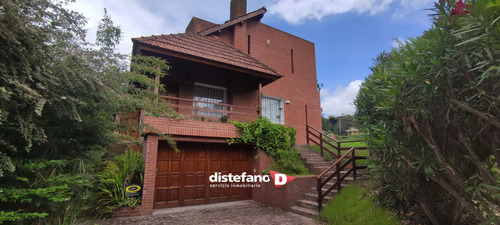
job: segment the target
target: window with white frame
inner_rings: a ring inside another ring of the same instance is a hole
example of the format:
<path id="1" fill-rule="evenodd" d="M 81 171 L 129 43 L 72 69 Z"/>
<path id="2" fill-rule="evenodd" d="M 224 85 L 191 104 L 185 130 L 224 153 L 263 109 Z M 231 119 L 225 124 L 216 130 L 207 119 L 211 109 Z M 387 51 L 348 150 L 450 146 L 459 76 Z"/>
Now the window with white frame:
<path id="1" fill-rule="evenodd" d="M 193 101 L 194 99 L 193 105 L 194 107 L 210 109 L 217 110 L 227 110 L 226 106 L 215 104 L 213 103 L 226 104 L 227 102 L 227 89 L 223 87 L 212 85 L 200 83 L 194 83 L 194 96 Z M 205 110 L 199 110 L 198 113 L 199 116 L 220 117 L 226 114 L 222 112 L 213 111 Z M 193 110 L 193 114 L 197 113 Z"/>
<path id="2" fill-rule="evenodd" d="M 272 123 L 279 124 L 284 124 L 284 106 L 283 99 L 268 96 L 264 96 L 262 99 L 262 116 L 268 118 Z"/>

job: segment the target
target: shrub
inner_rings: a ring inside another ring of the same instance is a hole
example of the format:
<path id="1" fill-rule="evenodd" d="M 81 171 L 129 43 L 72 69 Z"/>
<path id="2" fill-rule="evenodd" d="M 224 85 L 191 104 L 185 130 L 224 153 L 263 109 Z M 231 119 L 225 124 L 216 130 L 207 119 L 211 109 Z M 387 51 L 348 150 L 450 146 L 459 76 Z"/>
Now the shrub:
<path id="1" fill-rule="evenodd" d="M 250 143 L 254 145 L 256 149 L 264 151 L 276 161 L 270 168 L 279 172 L 291 175 L 297 175 L 308 174 L 308 170 L 298 155 L 295 151 L 295 144 L 296 140 L 295 136 L 296 132 L 293 128 L 271 123 L 267 118 L 258 118 L 255 122 L 249 123 L 233 122 L 242 132 L 242 138 L 230 140 L 230 143 L 237 142 Z"/>
<path id="2" fill-rule="evenodd" d="M 92 199 L 93 202 L 96 207 L 97 216 L 107 216 L 115 209 L 122 207 L 134 207 L 140 203 L 140 198 L 127 196 L 125 189 L 128 185 L 135 184 L 142 184 L 143 179 L 144 163 L 142 154 L 131 149 L 115 157 L 113 161 L 106 162 L 107 165 L 103 171 L 99 174 L 96 182 L 94 185 L 97 189 Z"/>
<path id="3" fill-rule="evenodd" d="M 371 74 L 363 84 L 356 100 L 358 124 L 366 131 L 373 162 L 371 166 L 373 177 L 379 181 L 380 200 L 386 204 L 404 212 L 415 206 L 425 213 L 432 224 L 465 224 L 498 221 L 500 198 L 499 190 L 500 176 L 498 165 L 500 161 L 500 112 L 498 107 L 500 92 L 500 46 L 500 2 L 484 0 L 468 1 L 442 1 L 435 3 L 434 26 L 420 37 L 412 39 L 403 46 L 388 53 L 383 53 L 377 58 Z"/>

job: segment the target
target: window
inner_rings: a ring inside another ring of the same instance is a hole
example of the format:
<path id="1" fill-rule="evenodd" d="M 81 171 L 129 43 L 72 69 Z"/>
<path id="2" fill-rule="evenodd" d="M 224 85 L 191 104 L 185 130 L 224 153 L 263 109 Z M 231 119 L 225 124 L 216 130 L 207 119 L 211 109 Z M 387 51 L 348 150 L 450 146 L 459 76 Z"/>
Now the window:
<path id="1" fill-rule="evenodd" d="M 247 44 L 247 48 L 248 52 L 246 53 L 250 54 L 251 52 L 251 37 L 252 36 L 248 35 Z"/>
<path id="2" fill-rule="evenodd" d="M 283 99 L 273 97 L 265 96 L 262 99 L 262 112 L 263 116 L 267 118 L 273 123 L 280 124 L 284 124 L 284 108 Z"/>
<path id="3" fill-rule="evenodd" d="M 219 110 L 227 110 L 226 106 L 214 104 L 213 103 L 225 104 L 227 100 L 227 92 L 226 88 L 217 86 L 199 83 L 194 83 L 194 98 L 192 99 L 196 101 L 192 103 L 194 107 L 210 109 Z M 222 112 L 217 112 L 205 110 L 199 110 L 197 115 L 203 116 L 216 117 L 220 117 L 226 114 Z M 195 115 L 197 111 L 193 111 L 193 115 Z"/>
<path id="4" fill-rule="evenodd" d="M 291 51 L 291 73 L 294 74 L 294 52 L 292 48 Z"/>

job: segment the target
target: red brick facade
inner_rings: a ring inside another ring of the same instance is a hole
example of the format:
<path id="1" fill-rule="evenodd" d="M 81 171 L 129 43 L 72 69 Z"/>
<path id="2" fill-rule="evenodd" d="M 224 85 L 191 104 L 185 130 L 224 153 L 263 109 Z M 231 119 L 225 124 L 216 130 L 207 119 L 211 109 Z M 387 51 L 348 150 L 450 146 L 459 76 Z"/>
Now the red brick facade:
<path id="1" fill-rule="evenodd" d="M 143 124 L 148 124 L 159 131 L 164 134 L 203 137 L 224 138 L 228 139 L 229 138 L 239 137 L 240 133 L 234 124 L 227 123 L 213 122 L 197 121 L 181 119 L 160 118 L 148 116 L 143 116 Z"/>
<path id="2" fill-rule="evenodd" d="M 229 138 L 241 137 L 234 124 L 218 122 L 216 117 L 209 121 L 202 121 L 202 118 L 196 115 L 192 107 L 197 104 L 192 101 L 194 94 L 193 83 L 202 83 L 222 87 L 227 90 L 227 110 L 232 113 L 238 106 L 240 111 L 231 116 L 229 120 L 244 121 L 251 121 L 257 118 L 261 102 L 259 102 L 261 96 L 280 98 L 284 101 L 284 124 L 297 130 L 297 144 L 301 145 L 306 144 L 306 113 L 308 124 L 321 130 L 321 112 L 319 92 L 317 86 L 314 44 L 310 42 L 261 23 L 260 20 L 267 10 L 263 8 L 233 19 L 221 25 L 215 25 L 210 22 L 195 18 L 191 22 L 186 30 L 194 33 L 174 35 L 143 37 L 134 39 L 134 54 L 142 54 L 165 58 L 173 68 L 162 82 L 167 85 L 167 89 L 175 90 L 175 95 L 168 95 L 177 98 L 168 100 L 180 114 L 186 115 L 187 119 L 158 118 L 141 114 L 141 122 L 156 129 L 147 131 L 144 140 L 143 153 L 145 164 L 142 205 L 134 209 L 120 209 L 112 215 L 120 217 L 151 214 L 154 206 L 158 149 L 158 142 L 162 139 L 153 133 L 158 132 L 169 135 L 175 140 L 180 141 L 204 143 L 226 143 Z M 277 190 L 272 183 L 264 183 L 262 188 L 253 188 L 252 198 L 256 201 L 278 207 L 286 208 L 292 205 L 311 185 L 311 177 L 301 177 Z M 258 155 L 256 150 L 251 164 L 253 173 L 259 174 L 273 162 L 263 151 Z M 202 52 L 198 49 L 208 50 L 215 47 L 219 48 L 209 52 Z M 261 90 L 260 85 L 264 86 Z"/>
<path id="3" fill-rule="evenodd" d="M 257 20 L 248 20 L 233 26 L 235 29 L 227 29 L 222 31 L 219 36 L 239 49 L 244 52 L 250 52 L 250 55 L 274 69 L 284 76 L 263 88 L 263 94 L 269 96 L 280 98 L 287 102 L 284 110 L 285 120 L 285 125 L 293 127 L 297 130 L 297 144 L 302 145 L 306 144 L 306 137 L 305 132 L 306 126 L 306 120 L 305 105 L 307 105 L 308 113 L 308 124 L 318 129 L 322 129 L 321 120 L 321 109 L 319 92 L 317 88 L 315 53 L 314 43 L 310 42 L 264 24 Z M 293 52 L 293 74 L 292 71 L 292 50 Z M 248 45 L 249 37 L 250 39 L 250 45 Z"/>
<path id="4" fill-rule="evenodd" d="M 147 135 L 144 139 L 143 155 L 145 163 L 143 187 L 142 198 L 142 202 L 140 210 L 142 215 L 147 215 L 152 214 L 154 201 L 155 184 L 158 148 L 158 142 L 160 139 L 160 137 L 155 135 Z"/>
<path id="5" fill-rule="evenodd" d="M 253 200 L 260 203 L 270 206 L 284 209 L 288 209 L 293 206 L 297 204 L 297 201 L 303 198 L 305 193 L 307 193 L 311 188 L 315 187 L 317 181 L 315 176 L 309 175 L 311 176 L 301 176 L 297 177 L 292 181 L 278 188 L 274 186 L 273 182 L 263 182 L 260 188 L 253 188 Z"/>

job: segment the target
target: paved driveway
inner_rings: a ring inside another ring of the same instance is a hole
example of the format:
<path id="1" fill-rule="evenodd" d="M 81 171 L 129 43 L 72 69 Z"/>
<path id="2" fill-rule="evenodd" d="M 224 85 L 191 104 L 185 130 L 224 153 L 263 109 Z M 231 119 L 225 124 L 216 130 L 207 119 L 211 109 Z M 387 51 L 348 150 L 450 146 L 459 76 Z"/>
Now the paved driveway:
<path id="1" fill-rule="evenodd" d="M 315 225 L 320 224 L 316 220 L 278 209 L 266 207 L 252 201 L 239 201 L 234 202 L 215 204 L 187 207 L 183 207 L 168 209 L 155 210 L 151 216 L 147 216 L 127 218 L 110 219 L 103 221 L 90 221 L 86 224 L 120 225 L 125 224 L 153 225 L 168 224 L 190 225 L 211 224 L 223 225 L 230 224 L 259 224 L 266 225 L 270 224 L 311 225 Z"/>

